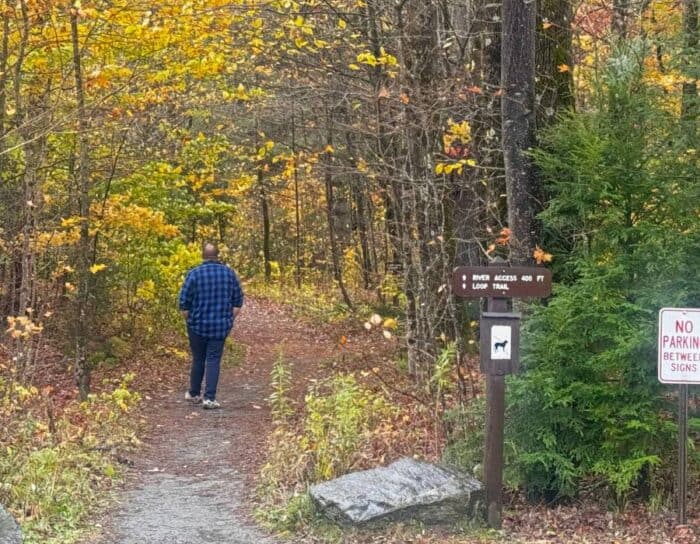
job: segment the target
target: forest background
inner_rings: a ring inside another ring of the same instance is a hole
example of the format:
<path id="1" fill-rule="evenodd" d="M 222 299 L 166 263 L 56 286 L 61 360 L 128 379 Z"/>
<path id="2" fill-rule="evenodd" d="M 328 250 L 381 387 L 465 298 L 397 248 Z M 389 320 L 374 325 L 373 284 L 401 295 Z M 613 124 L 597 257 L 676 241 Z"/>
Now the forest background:
<path id="1" fill-rule="evenodd" d="M 138 398 L 127 374 L 114 389 L 91 388 L 91 373 L 137 353 L 175 350 L 167 339 L 177 325 L 176 293 L 186 270 L 198 262 L 202 240 L 217 241 L 252 293 L 282 300 L 316 322 L 350 318 L 398 343 L 393 369 L 411 377 L 439 434 L 440 456 L 471 470 L 481 461 L 482 388 L 477 374 L 478 304 L 456 300 L 449 281 L 454 265 L 482 265 L 498 255 L 512 263 L 550 265 L 557 286 L 548 303 L 524 305 L 523 373 L 510 382 L 507 452 L 510 484 L 537 500 L 562 501 L 592 490 L 619 506 L 635 498 L 667 503 L 672 493 L 675 425 L 673 392 L 656 379 L 656 315 L 660 307 L 697 307 L 700 303 L 700 229 L 697 142 L 698 4 L 696 0 L 538 1 L 531 26 L 501 29 L 502 3 L 479 0 L 201 0 L 176 2 L 3 0 L 0 5 L 0 316 L 7 325 L 0 354 L 1 420 L 0 501 L 11 506 L 37 534 L 49 535 L 85 513 L 69 499 L 76 485 L 93 494 L 96 483 L 80 476 L 85 465 L 108 477 L 117 469 L 87 445 L 108 435 L 134 441 L 127 419 Z M 516 62 L 501 53 L 534 42 L 533 88 L 520 89 L 528 123 L 525 190 L 507 182 L 510 130 L 501 71 Z M 347 376 L 339 376 L 308 410 L 328 410 L 344 389 L 356 392 L 358 415 L 350 425 L 357 436 L 379 427 L 368 414 L 368 392 Z M 339 463 L 313 455 L 315 465 L 287 487 L 291 495 L 306 482 L 339 474 L 354 464 L 336 452 Z M 284 363 L 276 369 L 278 432 L 307 433 L 286 420 Z M 47 367 L 76 381 L 78 399 L 38 379 Z M 42 503 L 43 476 L 62 473 L 65 499 Z M 328 440 L 344 441 L 326 428 Z"/>

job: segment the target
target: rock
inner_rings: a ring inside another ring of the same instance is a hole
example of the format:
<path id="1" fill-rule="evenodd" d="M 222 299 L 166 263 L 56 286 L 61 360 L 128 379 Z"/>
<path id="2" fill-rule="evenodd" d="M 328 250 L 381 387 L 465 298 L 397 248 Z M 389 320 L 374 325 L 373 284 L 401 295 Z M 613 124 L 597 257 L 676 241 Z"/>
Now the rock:
<path id="1" fill-rule="evenodd" d="M 428 524 L 450 524 L 460 521 L 482 519 L 485 500 L 485 492 L 481 482 L 467 475 L 429 463 L 417 461 L 411 458 L 403 458 L 386 467 L 352 473 L 330 481 L 315 485 L 310 488 L 310 495 L 315 505 L 325 516 L 342 525 L 368 525 L 396 521 L 418 520 Z"/>
<path id="2" fill-rule="evenodd" d="M 16 521 L 10 513 L 6 511 L 4 507 L 0 504 L 0 544 L 21 544 L 23 540 L 20 528 Z"/>

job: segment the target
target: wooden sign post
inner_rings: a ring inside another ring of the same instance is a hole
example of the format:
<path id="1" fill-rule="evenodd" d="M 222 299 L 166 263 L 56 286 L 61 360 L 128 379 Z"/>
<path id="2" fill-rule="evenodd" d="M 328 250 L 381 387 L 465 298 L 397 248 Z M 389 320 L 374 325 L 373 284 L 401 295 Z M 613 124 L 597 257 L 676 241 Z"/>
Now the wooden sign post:
<path id="1" fill-rule="evenodd" d="M 487 506 L 486 515 L 489 528 L 501 529 L 502 521 L 503 456 L 505 401 L 505 375 L 517 373 L 519 365 L 519 332 L 520 314 L 512 313 L 512 298 L 517 297 L 547 297 L 551 292 L 551 271 L 543 268 L 529 267 L 506 267 L 503 262 L 494 261 L 490 267 L 457 267 L 453 273 L 453 287 L 456 295 L 462 297 L 487 297 L 487 311 L 482 313 L 480 319 L 480 347 L 481 369 L 487 376 L 487 412 L 484 472 Z"/>

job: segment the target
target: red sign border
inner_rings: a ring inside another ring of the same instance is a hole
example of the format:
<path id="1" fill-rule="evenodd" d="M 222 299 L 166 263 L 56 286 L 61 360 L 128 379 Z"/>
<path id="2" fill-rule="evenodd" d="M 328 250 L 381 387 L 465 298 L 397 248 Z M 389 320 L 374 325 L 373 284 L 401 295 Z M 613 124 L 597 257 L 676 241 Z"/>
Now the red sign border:
<path id="1" fill-rule="evenodd" d="M 662 315 L 664 311 L 687 312 L 700 313 L 700 308 L 684 308 L 666 307 L 659 310 L 658 319 L 657 357 L 657 377 L 660 383 L 671 385 L 695 385 L 700 384 L 700 377 L 698 381 L 694 381 L 662 380 L 661 375 L 661 363 L 662 365 L 661 357 L 662 349 L 661 351 L 662 331 Z"/>

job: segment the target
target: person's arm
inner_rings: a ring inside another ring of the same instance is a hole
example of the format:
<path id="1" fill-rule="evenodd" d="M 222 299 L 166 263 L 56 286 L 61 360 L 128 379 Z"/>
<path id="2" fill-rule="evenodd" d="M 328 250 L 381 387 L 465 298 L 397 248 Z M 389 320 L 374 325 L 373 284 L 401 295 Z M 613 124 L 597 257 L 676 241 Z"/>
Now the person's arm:
<path id="1" fill-rule="evenodd" d="M 232 270 L 233 281 L 232 298 L 231 302 L 232 306 L 232 310 L 234 319 L 237 317 L 240 312 L 243 305 L 244 295 L 241 287 L 240 282 L 236 274 Z"/>

